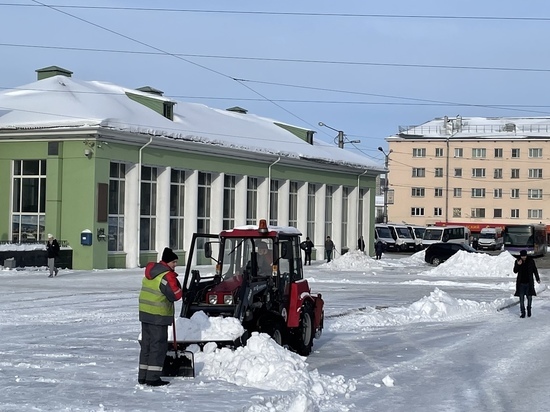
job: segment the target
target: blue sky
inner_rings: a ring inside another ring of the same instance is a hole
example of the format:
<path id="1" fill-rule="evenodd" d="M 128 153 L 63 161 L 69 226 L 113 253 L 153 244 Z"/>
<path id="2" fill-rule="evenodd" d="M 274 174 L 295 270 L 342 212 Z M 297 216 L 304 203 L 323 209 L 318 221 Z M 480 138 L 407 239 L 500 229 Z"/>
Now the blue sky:
<path id="1" fill-rule="evenodd" d="M 127 87 L 152 86 L 179 100 L 202 103 L 217 108 L 241 106 L 258 115 L 317 130 L 316 138 L 331 142 L 338 133 L 317 124 L 321 122 L 346 133 L 349 140 L 361 140 L 360 144 L 346 144 L 346 148 L 383 161 L 377 146 L 387 147 L 384 138 L 397 132 L 399 126 L 414 125 L 442 116 L 545 116 L 550 114 L 547 98 L 550 68 L 547 46 L 543 43 L 550 33 L 550 6 L 542 1 L 513 2 L 479 1 L 446 2 L 436 1 L 337 2 L 329 1 L 228 2 L 220 1 L 72 1 L 39 2 L 28 0 L 0 1 L 0 28 L 0 91 L 32 82 L 36 79 L 35 69 L 55 64 L 71 70 L 78 79 L 107 81 Z"/>

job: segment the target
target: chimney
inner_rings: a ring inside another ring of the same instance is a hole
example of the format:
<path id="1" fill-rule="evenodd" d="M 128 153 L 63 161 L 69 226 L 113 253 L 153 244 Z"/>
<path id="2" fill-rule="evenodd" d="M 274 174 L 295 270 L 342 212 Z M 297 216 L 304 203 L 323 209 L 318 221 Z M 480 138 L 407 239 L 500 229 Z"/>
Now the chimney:
<path id="1" fill-rule="evenodd" d="M 68 77 L 72 76 L 73 72 L 57 66 L 51 66 L 47 67 L 35 70 L 37 74 L 37 80 L 41 80 L 55 76 L 60 75 Z"/>

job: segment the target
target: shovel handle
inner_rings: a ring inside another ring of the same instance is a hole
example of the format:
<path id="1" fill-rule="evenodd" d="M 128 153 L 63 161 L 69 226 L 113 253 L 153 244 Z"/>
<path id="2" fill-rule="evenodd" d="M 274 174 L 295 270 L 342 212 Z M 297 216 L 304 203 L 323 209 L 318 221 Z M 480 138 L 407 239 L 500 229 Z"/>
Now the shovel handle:
<path id="1" fill-rule="evenodd" d="M 173 345 L 176 357 L 177 357 L 177 346 L 176 333 L 175 318 L 172 325 L 173 327 Z"/>

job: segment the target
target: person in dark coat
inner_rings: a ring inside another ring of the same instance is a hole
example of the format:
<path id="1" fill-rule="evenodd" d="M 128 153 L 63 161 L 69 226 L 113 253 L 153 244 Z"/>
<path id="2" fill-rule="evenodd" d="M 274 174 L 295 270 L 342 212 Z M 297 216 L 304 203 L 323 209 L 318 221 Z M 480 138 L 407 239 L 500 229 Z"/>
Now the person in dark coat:
<path id="1" fill-rule="evenodd" d="M 335 247 L 334 243 L 329 236 L 326 237 L 324 248 L 325 246 L 325 256 L 328 264 L 332 259 L 332 254 Z"/>
<path id="2" fill-rule="evenodd" d="M 142 331 L 140 344 L 141 348 L 139 359 L 138 383 L 153 386 L 162 386 L 170 383 L 161 379 L 161 375 L 168 347 L 168 326 L 174 322 L 174 302 L 182 298 L 183 291 L 175 270 L 177 264 L 178 256 L 169 248 L 165 248 L 160 263 L 149 262 L 145 269 L 145 275 L 142 281 L 142 287 L 139 297 L 139 318 L 142 327 Z"/>
<path id="3" fill-rule="evenodd" d="M 378 240 L 375 244 L 375 251 L 376 259 L 379 260 L 381 259 L 383 251 L 384 251 L 384 243 L 380 240 Z"/>
<path id="4" fill-rule="evenodd" d="M 56 266 L 56 260 L 59 256 L 60 246 L 58 242 L 52 234 L 48 234 L 48 240 L 46 244 L 47 258 L 48 258 L 49 278 L 57 276 L 58 272 L 58 268 Z"/>
<path id="5" fill-rule="evenodd" d="M 537 283 L 540 283 L 540 279 L 534 259 L 532 257 L 528 256 L 526 250 L 520 250 L 520 257 L 515 261 L 513 270 L 517 275 L 515 296 L 519 296 L 520 308 L 521 313 L 520 317 L 525 319 L 525 312 L 524 297 L 527 296 L 527 316 L 531 317 L 532 296 L 536 296 L 536 292 L 534 286 L 534 282 L 533 275 L 536 279 Z"/>
<path id="6" fill-rule="evenodd" d="M 358 249 L 363 252 L 365 251 L 365 243 L 363 237 L 364 236 L 360 236 L 360 238 L 358 240 Z"/>
<path id="7" fill-rule="evenodd" d="M 312 250 L 314 246 L 313 242 L 312 242 L 308 236 L 305 241 L 301 242 L 300 247 L 305 252 L 304 265 L 311 265 L 311 260 Z"/>

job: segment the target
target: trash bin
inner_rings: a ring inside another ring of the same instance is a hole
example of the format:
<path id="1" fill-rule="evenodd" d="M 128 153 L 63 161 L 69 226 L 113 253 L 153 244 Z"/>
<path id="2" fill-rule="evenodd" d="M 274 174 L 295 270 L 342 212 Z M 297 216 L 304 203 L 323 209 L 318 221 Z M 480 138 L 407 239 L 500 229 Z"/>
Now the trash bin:
<path id="1" fill-rule="evenodd" d="M 16 266 L 16 262 L 14 258 L 9 258 L 4 260 L 4 268 L 11 269 L 15 268 Z"/>

